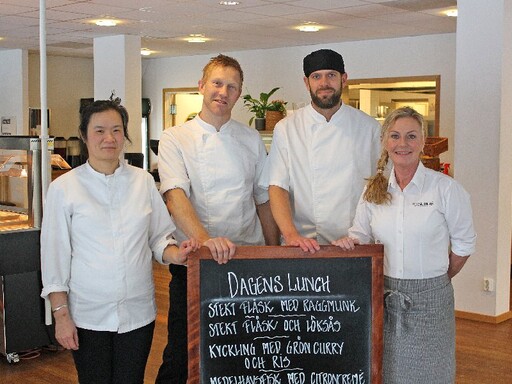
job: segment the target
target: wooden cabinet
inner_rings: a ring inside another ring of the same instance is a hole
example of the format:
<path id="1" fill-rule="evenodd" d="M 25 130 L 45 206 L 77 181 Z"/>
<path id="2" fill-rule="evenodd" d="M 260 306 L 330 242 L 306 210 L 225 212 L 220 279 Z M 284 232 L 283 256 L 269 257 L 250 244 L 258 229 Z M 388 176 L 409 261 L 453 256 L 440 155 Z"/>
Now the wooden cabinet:
<path id="1" fill-rule="evenodd" d="M 448 151 L 448 138 L 440 137 L 427 137 L 423 152 L 421 159 L 422 163 L 428 168 L 440 171 L 441 169 L 439 154 Z"/>

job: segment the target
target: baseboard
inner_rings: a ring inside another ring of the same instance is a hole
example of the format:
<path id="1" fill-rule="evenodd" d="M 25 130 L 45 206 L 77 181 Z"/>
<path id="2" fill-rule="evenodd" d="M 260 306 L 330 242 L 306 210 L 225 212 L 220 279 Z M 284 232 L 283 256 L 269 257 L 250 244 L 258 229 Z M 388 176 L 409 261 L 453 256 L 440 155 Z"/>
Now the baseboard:
<path id="1" fill-rule="evenodd" d="M 492 316 L 475 313 L 460 311 L 456 310 L 455 313 L 456 318 L 466 319 L 471 320 L 489 323 L 498 324 L 508 320 L 512 318 L 512 311 L 506 312 L 498 316 Z"/>

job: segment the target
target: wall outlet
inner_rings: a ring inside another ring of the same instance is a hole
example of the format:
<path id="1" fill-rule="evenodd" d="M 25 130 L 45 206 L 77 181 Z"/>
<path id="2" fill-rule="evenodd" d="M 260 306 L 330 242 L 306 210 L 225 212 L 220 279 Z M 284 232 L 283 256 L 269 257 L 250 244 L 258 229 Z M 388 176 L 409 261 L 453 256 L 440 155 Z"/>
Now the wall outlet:
<path id="1" fill-rule="evenodd" d="M 489 292 L 494 292 L 495 288 L 494 279 L 485 277 L 483 280 L 483 290 Z"/>

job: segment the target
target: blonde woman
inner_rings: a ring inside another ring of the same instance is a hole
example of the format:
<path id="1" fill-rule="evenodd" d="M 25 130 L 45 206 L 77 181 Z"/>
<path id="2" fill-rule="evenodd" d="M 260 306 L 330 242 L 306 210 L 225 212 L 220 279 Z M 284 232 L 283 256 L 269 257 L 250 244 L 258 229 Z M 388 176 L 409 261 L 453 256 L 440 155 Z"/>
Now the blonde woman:
<path id="1" fill-rule="evenodd" d="M 459 272 L 475 249 L 476 236 L 473 228 L 472 213 L 469 196 L 462 186 L 449 176 L 424 167 L 420 160 L 425 141 L 423 117 L 412 108 L 406 107 L 393 111 L 386 119 L 382 128 L 382 153 L 378 163 L 377 174 L 369 180 L 358 205 L 354 221 L 347 237 L 336 240 L 332 243 L 344 249 L 353 249 L 355 244 L 380 243 L 384 245 L 384 276 L 385 306 L 383 366 L 385 384 L 446 384 L 455 382 L 455 326 L 453 290 L 451 279 Z M 384 174 L 390 160 L 392 168 L 388 179 Z"/>

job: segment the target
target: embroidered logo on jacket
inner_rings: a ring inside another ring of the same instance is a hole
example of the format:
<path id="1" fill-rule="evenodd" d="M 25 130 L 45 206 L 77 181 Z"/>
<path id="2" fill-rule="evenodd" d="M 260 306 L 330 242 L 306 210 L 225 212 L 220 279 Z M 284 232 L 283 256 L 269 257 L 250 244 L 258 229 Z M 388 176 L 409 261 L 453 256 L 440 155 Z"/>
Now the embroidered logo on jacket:
<path id="1" fill-rule="evenodd" d="M 434 204 L 434 202 L 432 201 L 430 202 L 415 202 L 411 204 L 416 207 L 433 206 Z"/>

